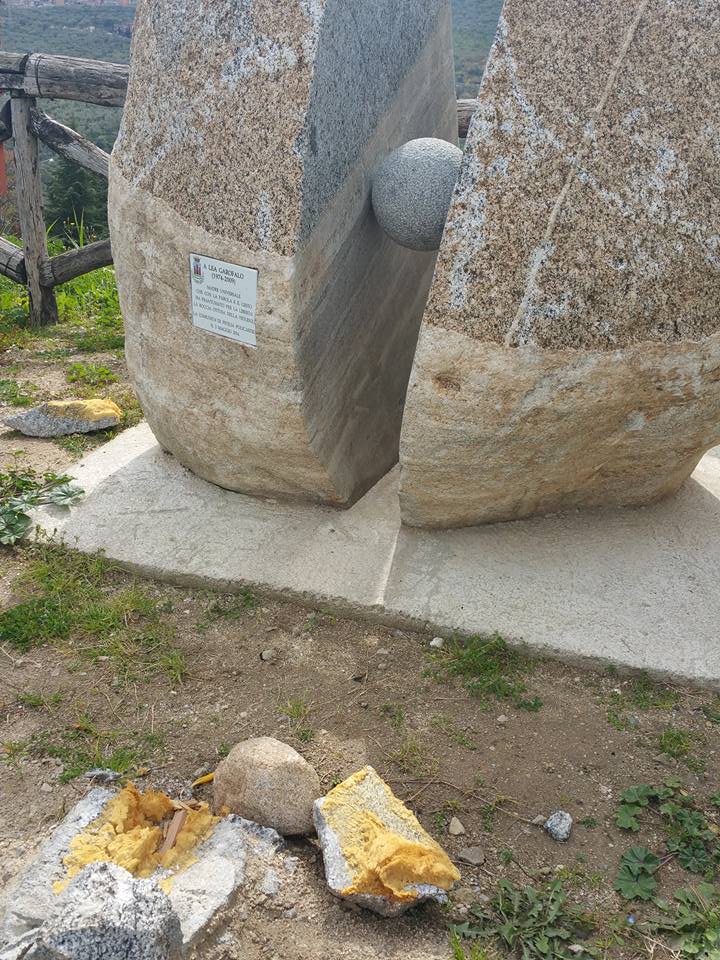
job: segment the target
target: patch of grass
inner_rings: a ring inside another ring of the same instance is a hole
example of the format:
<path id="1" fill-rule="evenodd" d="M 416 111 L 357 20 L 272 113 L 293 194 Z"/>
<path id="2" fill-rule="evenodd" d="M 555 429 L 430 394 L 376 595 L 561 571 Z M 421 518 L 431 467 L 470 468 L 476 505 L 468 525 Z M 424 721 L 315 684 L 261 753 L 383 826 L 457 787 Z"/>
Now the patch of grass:
<path id="1" fill-rule="evenodd" d="M 398 730 L 404 725 L 405 719 L 405 715 L 404 711 L 400 705 L 389 702 L 385 702 L 380 708 L 380 713 L 384 718 L 388 719 L 392 727 Z"/>
<path id="2" fill-rule="evenodd" d="M 105 387 L 112 383 L 117 382 L 118 378 L 106 365 L 89 362 L 76 362 L 69 365 L 66 372 L 68 382 L 96 389 Z"/>
<path id="3" fill-rule="evenodd" d="M 280 707 L 280 712 L 292 722 L 294 736 L 301 742 L 306 743 L 310 742 L 314 736 L 314 730 L 305 722 L 310 714 L 310 708 L 302 697 L 294 697 L 287 701 L 284 705 Z"/>
<path id="4" fill-rule="evenodd" d="M 337 619 L 329 610 L 321 609 L 307 615 L 303 624 L 303 630 L 307 632 L 311 631 L 316 626 L 322 623 L 335 624 Z"/>
<path id="5" fill-rule="evenodd" d="M 236 620 L 241 618 L 247 610 L 256 608 L 258 601 L 251 591 L 247 590 L 235 596 L 217 598 L 210 606 L 207 611 L 207 616 L 212 620 Z"/>
<path id="6" fill-rule="evenodd" d="M 681 760 L 694 772 L 701 773 L 704 769 L 704 762 L 692 753 L 695 743 L 693 735 L 670 724 L 663 729 L 657 744 L 661 751 L 672 758 Z"/>
<path id="7" fill-rule="evenodd" d="M 18 704 L 29 709 L 39 709 L 57 705 L 63 702 L 64 696 L 62 693 L 58 692 L 47 697 L 43 695 L 29 692 L 27 693 L 18 695 L 17 700 Z"/>
<path id="8" fill-rule="evenodd" d="M 608 705 L 607 716 L 608 723 L 616 729 L 622 731 L 629 730 L 631 725 L 627 715 L 630 711 L 671 710 L 680 700 L 680 693 L 668 686 L 654 682 L 645 675 L 641 674 L 626 683 L 622 689 L 616 689 L 612 691 L 605 701 Z"/>
<path id="9" fill-rule="evenodd" d="M 580 824 L 588 829 L 595 829 L 598 825 L 598 820 L 593 816 L 587 816 L 578 821 Z"/>
<path id="10" fill-rule="evenodd" d="M 443 714 L 434 714 L 431 718 L 431 724 L 437 729 L 443 732 L 455 743 L 471 751 L 475 751 L 478 747 L 468 738 L 466 733 L 450 718 Z"/>
<path id="11" fill-rule="evenodd" d="M 397 750 L 389 754 L 388 759 L 396 765 L 401 772 L 414 777 L 424 777 L 437 770 L 438 762 L 425 754 L 415 738 L 407 737 Z"/>
<path id="12" fill-rule="evenodd" d="M 27 562 L 21 585 L 30 594 L 24 602 L 0 614 L 0 640 L 21 651 L 46 642 L 55 643 L 84 660 L 95 663 L 101 659 L 111 661 L 119 679 L 142 681 L 164 674 L 173 683 L 180 683 L 187 671 L 182 653 L 173 644 L 174 631 L 170 625 L 163 622 L 154 601 L 141 586 L 118 584 L 114 567 L 101 556 L 86 556 L 56 545 L 36 544 L 26 548 L 24 552 Z"/>
<path id="13" fill-rule="evenodd" d="M 11 406 L 19 407 L 30 406 L 35 402 L 38 389 L 36 385 L 26 382 L 22 385 L 13 379 L 0 379 L 0 403 Z"/>
<path id="14" fill-rule="evenodd" d="M 498 633 L 491 636 L 474 636 L 461 641 L 454 638 L 447 648 L 431 655 L 432 659 L 438 666 L 441 674 L 462 677 L 470 693 L 486 703 L 491 696 L 499 700 L 510 700 L 517 708 L 535 711 L 541 708 L 542 702 L 538 697 L 527 698 L 524 694 L 528 691 L 522 676 L 532 671 L 532 660 L 511 649 Z"/>
<path id="15" fill-rule="evenodd" d="M 66 783 L 95 768 L 109 769 L 121 774 L 129 774 L 141 768 L 162 742 L 158 736 L 125 731 L 121 732 L 104 729 L 97 724 L 91 716 L 80 715 L 73 724 L 40 733 L 32 737 L 27 744 L 27 755 L 59 759 L 64 767 L 59 781 Z"/>
<path id="16" fill-rule="evenodd" d="M 286 704 L 280 707 L 280 712 L 290 719 L 296 721 L 302 721 L 308 716 L 310 711 L 308 706 L 302 696 L 289 699 Z"/>

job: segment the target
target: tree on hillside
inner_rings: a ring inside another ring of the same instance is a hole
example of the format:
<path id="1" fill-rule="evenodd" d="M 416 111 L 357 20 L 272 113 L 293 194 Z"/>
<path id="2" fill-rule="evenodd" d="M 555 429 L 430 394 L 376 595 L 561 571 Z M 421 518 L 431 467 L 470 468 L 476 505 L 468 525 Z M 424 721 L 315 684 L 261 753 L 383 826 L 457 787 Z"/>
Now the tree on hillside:
<path id="1" fill-rule="evenodd" d="M 66 237 L 77 243 L 106 238 L 108 234 L 107 213 L 107 183 L 101 178 L 62 157 L 49 161 L 46 166 L 45 189 L 45 218 L 53 236 Z M 80 236 L 80 224 L 84 225 L 84 237 Z"/>

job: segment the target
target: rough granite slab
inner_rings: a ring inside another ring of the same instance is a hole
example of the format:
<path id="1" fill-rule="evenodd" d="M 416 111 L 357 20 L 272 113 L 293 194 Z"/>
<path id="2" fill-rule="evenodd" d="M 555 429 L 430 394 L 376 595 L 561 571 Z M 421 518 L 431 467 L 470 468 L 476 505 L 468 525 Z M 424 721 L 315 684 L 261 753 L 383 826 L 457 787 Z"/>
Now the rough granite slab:
<path id="1" fill-rule="evenodd" d="M 647 504 L 677 491 L 709 448 L 720 442 L 720 156 L 717 121 L 720 44 L 715 0 L 681 3 L 664 0 L 507 0 L 482 85 L 423 323 L 409 388 L 401 441 L 403 522 L 413 526 L 445 527 L 502 521 L 575 508 Z"/>
<path id="2" fill-rule="evenodd" d="M 68 852 L 71 839 L 100 816 L 107 802 L 115 795 L 114 791 L 96 787 L 75 805 L 54 831 L 49 839 L 41 848 L 36 858 L 22 874 L 8 895 L 5 904 L 5 913 L 0 931 L 0 947 L 16 940 L 38 927 L 51 911 L 54 900 L 53 883 L 63 878 L 65 874 L 63 861 Z"/>
<path id="3" fill-rule="evenodd" d="M 115 267 L 125 324 L 128 366 L 143 409 L 162 445 L 198 475 L 226 488 L 252 494 L 346 505 L 355 501 L 396 462 L 405 391 L 436 256 L 397 247 L 380 229 L 369 205 L 372 173 L 387 153 L 405 141 L 424 135 L 457 141 L 450 0 L 365 0 L 361 5 L 339 0 L 215 0 L 211 3 L 141 0 L 136 16 L 128 96 L 111 163 L 109 213 Z M 189 257 L 194 253 L 258 270 L 256 349 L 192 326 Z"/>

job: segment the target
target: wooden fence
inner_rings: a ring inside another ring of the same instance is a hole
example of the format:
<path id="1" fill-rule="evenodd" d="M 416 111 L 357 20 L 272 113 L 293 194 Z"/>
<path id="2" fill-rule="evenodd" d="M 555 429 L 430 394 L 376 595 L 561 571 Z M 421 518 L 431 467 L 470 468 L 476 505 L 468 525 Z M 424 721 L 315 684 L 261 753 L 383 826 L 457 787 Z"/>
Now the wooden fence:
<path id="1" fill-rule="evenodd" d="M 0 143 L 13 138 L 16 175 L 16 199 L 22 239 L 22 248 L 0 236 L 0 273 L 29 288 L 30 320 L 34 327 L 57 321 L 57 308 L 53 287 L 112 262 L 110 240 L 103 240 L 53 257 L 49 257 L 43 212 L 39 152 L 39 143 L 43 142 L 56 153 L 107 179 L 109 155 L 75 131 L 61 124 L 37 108 L 37 98 L 66 99 L 107 106 L 123 106 L 127 92 L 128 66 L 105 62 L 40 54 L 24 55 L 0 52 L 0 91 L 7 91 L 11 97 L 0 110 Z M 466 136 L 475 101 L 462 99 L 458 104 L 459 136 Z"/>

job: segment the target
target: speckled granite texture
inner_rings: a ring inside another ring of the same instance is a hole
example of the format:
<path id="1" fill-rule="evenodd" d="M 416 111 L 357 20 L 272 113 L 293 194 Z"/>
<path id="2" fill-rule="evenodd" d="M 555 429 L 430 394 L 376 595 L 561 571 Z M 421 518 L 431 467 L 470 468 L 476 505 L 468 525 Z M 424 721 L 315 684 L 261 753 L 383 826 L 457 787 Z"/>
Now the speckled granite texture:
<path id="1" fill-rule="evenodd" d="M 611 350 L 629 343 L 693 341 L 720 329 L 720 135 L 715 109 L 720 93 L 720 25 L 716 0 L 683 4 L 667 0 L 545 0 L 507 0 L 467 141 L 465 162 L 449 220 L 425 322 L 498 343 L 560 349 L 571 346 Z"/>
<path id="2" fill-rule="evenodd" d="M 482 87 L 440 253 L 411 377 L 401 440 L 403 521 L 415 526 L 460 526 L 605 504 L 640 505 L 677 491 L 707 449 L 720 441 L 720 128 L 715 107 L 720 96 L 720 33 L 715 0 L 684 4 L 668 0 L 546 0 L 507 0 Z"/>
<path id="3" fill-rule="evenodd" d="M 404 141 L 425 135 L 456 140 L 450 0 L 398 0 L 390 7 L 380 0 L 351 5 L 342 0 L 203 0 L 141 0 L 137 14 L 127 106 L 110 166 L 110 225 L 121 303 L 126 322 L 128 365 L 146 415 L 161 444 L 194 472 L 224 487 L 249 493 L 348 504 L 358 498 L 396 461 L 404 397 L 436 256 L 401 249 L 380 231 L 369 202 L 372 173 L 384 156 Z M 191 327 L 188 254 L 198 253 L 258 269 L 257 351 Z"/>

